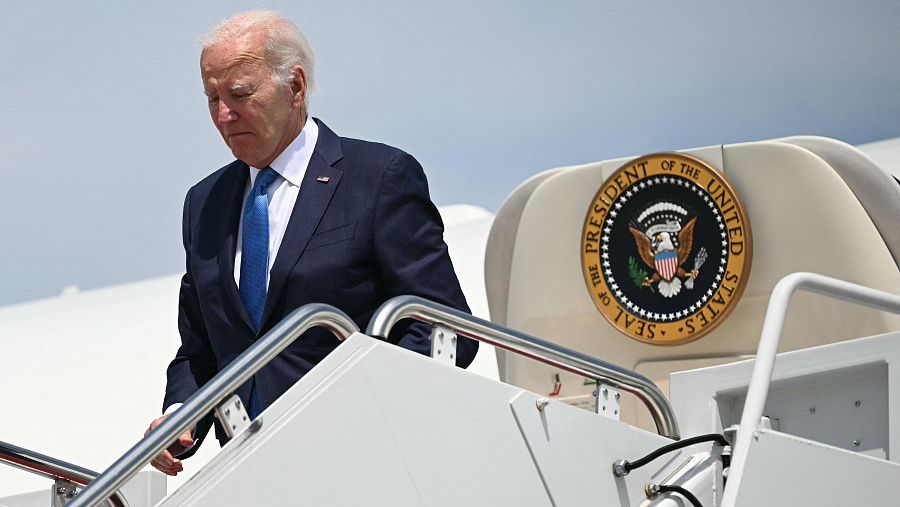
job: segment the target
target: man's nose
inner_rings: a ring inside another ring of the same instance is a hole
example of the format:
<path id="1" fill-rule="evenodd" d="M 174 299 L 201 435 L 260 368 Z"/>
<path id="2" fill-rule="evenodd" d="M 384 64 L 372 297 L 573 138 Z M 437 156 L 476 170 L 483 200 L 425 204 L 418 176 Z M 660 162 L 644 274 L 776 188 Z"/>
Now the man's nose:
<path id="1" fill-rule="evenodd" d="M 235 117 L 234 111 L 228 106 L 224 100 L 219 100 L 217 109 L 216 113 L 216 117 L 217 123 L 222 124 L 232 121 Z"/>

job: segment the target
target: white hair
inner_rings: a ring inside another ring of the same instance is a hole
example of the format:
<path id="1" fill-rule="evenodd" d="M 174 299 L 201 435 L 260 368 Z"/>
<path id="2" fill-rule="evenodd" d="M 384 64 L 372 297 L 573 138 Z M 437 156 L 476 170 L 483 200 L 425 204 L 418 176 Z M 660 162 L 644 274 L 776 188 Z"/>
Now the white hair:
<path id="1" fill-rule="evenodd" d="M 306 76 L 307 92 L 303 99 L 308 107 L 308 97 L 315 87 L 314 73 L 315 69 L 315 58 L 309 43 L 296 25 L 275 11 L 251 11 L 238 14 L 222 21 L 201 38 L 201 47 L 205 49 L 245 38 L 259 30 L 265 32 L 265 57 L 273 79 L 279 84 L 290 84 L 294 77 L 293 68 L 298 65 L 303 68 Z"/>

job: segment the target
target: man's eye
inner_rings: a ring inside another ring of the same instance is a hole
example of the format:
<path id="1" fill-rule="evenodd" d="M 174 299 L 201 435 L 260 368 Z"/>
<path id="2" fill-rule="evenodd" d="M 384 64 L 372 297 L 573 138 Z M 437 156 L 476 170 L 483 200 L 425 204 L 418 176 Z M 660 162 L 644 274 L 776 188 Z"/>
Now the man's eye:
<path id="1" fill-rule="evenodd" d="M 208 99 L 209 104 L 213 104 L 217 102 L 218 102 L 218 97 L 209 96 Z"/>
<path id="2" fill-rule="evenodd" d="M 235 93 L 234 92 L 233 97 L 238 100 L 243 100 L 247 98 L 252 94 L 250 93 L 242 92 L 240 93 Z"/>

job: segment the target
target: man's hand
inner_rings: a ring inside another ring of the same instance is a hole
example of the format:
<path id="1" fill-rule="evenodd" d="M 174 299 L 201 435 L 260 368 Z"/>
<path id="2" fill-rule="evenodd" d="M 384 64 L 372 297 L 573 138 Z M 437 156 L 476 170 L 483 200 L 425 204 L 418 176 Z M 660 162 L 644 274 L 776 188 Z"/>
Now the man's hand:
<path id="1" fill-rule="evenodd" d="M 191 429 L 181 434 L 178 439 L 159 455 L 151 461 L 151 465 L 158 470 L 173 477 L 183 470 L 182 461 L 172 456 L 180 454 L 191 447 L 194 443 Z M 145 436 L 148 434 L 168 417 L 168 413 L 152 421 L 149 427 L 145 432 Z"/>

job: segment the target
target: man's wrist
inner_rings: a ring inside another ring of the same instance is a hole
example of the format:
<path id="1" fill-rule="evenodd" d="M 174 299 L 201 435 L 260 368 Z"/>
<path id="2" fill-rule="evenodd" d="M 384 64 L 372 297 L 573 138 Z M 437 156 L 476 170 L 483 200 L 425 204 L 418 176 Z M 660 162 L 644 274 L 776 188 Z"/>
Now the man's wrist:
<path id="1" fill-rule="evenodd" d="M 174 412 L 184 404 L 181 403 L 174 403 L 165 408 L 162 415 L 169 415 Z"/>
<path id="2" fill-rule="evenodd" d="M 181 446 L 182 448 L 178 454 L 188 451 L 196 445 L 197 441 L 196 437 L 194 436 L 196 432 L 196 427 L 192 427 L 187 431 L 189 431 L 193 441 L 192 445 L 185 446 Z M 184 404 L 180 403 L 172 403 L 174 404 L 167 406 L 163 412 L 163 416 L 169 416 L 180 408 Z"/>

